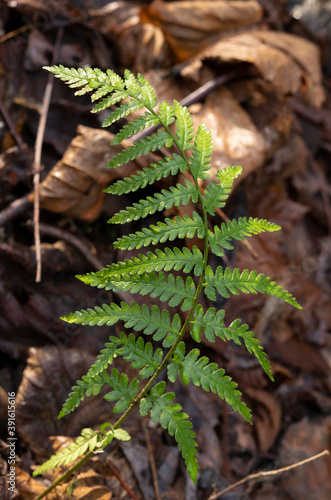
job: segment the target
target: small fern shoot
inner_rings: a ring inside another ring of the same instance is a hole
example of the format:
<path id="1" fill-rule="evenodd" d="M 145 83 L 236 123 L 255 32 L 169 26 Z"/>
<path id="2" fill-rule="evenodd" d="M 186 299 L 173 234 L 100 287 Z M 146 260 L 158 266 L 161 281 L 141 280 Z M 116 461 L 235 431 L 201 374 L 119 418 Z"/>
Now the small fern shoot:
<path id="1" fill-rule="evenodd" d="M 210 307 L 205 311 L 198 300 L 203 293 L 208 301 L 215 301 L 217 294 L 227 298 L 232 294 L 261 292 L 280 299 L 295 307 L 300 307 L 292 296 L 269 278 L 252 271 L 218 267 L 215 271 L 207 264 L 210 252 L 219 257 L 227 250 L 232 249 L 234 241 L 267 231 L 278 231 L 279 227 L 264 220 L 241 217 L 210 229 L 207 216 L 214 215 L 217 208 L 224 207 L 234 181 L 241 173 L 241 167 L 231 166 L 219 171 L 203 191 L 199 184 L 210 177 L 213 145 L 210 131 L 203 124 L 194 132 L 193 121 L 188 110 L 176 101 L 158 103 L 153 88 L 141 74 L 135 76 L 127 69 L 122 77 L 110 70 L 104 72 L 98 69 L 70 69 L 59 65 L 45 68 L 73 88 L 77 88 L 76 95 L 92 93 L 92 102 L 98 101 L 92 112 L 111 109 L 109 116 L 103 121 L 103 126 L 109 126 L 138 110 L 145 110 L 143 114 L 124 125 L 114 137 L 113 144 L 118 144 L 145 129 L 157 125 L 158 130 L 119 152 L 106 165 L 110 168 L 115 168 L 150 152 L 164 148 L 168 148 L 168 155 L 133 175 L 113 183 L 105 190 L 112 195 L 134 192 L 170 175 L 186 173 L 187 180 L 152 196 L 148 196 L 115 214 L 109 222 L 113 224 L 121 224 L 142 219 L 151 214 L 190 203 L 196 204 L 196 210 L 189 216 L 160 219 L 156 224 L 147 225 L 140 230 L 117 239 L 114 243 L 115 248 L 126 250 L 140 249 L 161 244 L 162 248 L 149 249 L 129 259 L 109 265 L 103 270 L 78 277 L 83 283 L 115 292 L 120 290 L 159 299 L 160 304 L 167 303 L 167 309 L 162 306 L 121 302 L 74 312 L 61 319 L 71 323 L 89 325 L 113 325 L 119 321 L 134 332 L 111 336 L 94 364 L 72 389 L 60 413 L 59 418 L 73 411 L 84 398 L 106 389 L 105 401 L 116 401 L 114 412 L 121 415 L 106 434 L 103 426 L 97 431 L 85 429 L 75 443 L 52 457 L 34 472 L 39 474 L 54 467 L 65 466 L 82 456 L 79 465 L 94 451 L 102 449 L 113 439 L 129 439 L 128 434 L 121 427 L 128 415 L 137 407 L 143 417 L 148 414 L 175 438 L 191 478 L 196 481 L 198 472 L 197 445 L 190 417 L 183 411 L 173 392 L 166 392 L 166 382 L 157 379 L 164 370 L 170 384 L 179 377 L 184 384 L 192 383 L 216 394 L 242 415 L 247 421 L 251 421 L 251 413 L 242 399 L 236 383 L 215 363 L 200 355 L 198 347 L 187 352 L 183 336 L 188 333 L 198 345 L 203 335 L 212 343 L 217 338 L 242 344 L 257 358 L 267 375 L 272 379 L 270 365 L 261 345 L 249 328 L 238 319 L 227 325 L 224 321 L 224 311 Z M 131 380 L 112 365 L 115 358 L 120 356 L 136 370 L 138 375 Z M 185 246 L 184 237 L 201 239 L 200 249 L 195 245 L 190 249 Z M 175 310 L 172 315 L 169 310 L 179 306 L 186 314 L 182 317 Z M 156 350 L 146 336 L 161 343 Z"/>

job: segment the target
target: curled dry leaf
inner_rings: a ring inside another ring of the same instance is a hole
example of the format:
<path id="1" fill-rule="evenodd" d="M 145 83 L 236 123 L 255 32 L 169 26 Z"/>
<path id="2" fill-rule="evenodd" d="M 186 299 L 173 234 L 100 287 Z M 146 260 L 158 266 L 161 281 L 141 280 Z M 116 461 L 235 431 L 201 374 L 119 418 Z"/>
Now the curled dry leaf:
<path id="1" fill-rule="evenodd" d="M 259 450 L 265 452 L 273 445 L 279 433 L 281 425 L 281 407 L 279 402 L 275 396 L 267 391 L 251 387 L 245 387 L 245 395 L 249 397 L 253 401 L 250 406 L 253 408 L 254 429 L 255 428 L 257 435 Z"/>
<path id="2" fill-rule="evenodd" d="M 63 157 L 54 167 L 42 183 L 40 187 L 40 206 L 53 212 L 60 213 L 91 222 L 98 217 L 102 209 L 104 195 L 103 191 L 112 180 L 119 177 L 124 173 L 124 175 L 132 174 L 147 164 L 146 162 L 155 160 L 156 156 L 151 154 L 146 157 L 128 163 L 120 169 L 105 169 L 106 162 L 121 150 L 122 146 L 111 146 L 110 142 L 114 136 L 105 130 L 94 129 L 79 125 L 77 135 L 71 142 Z M 32 194 L 29 201 L 33 200 Z"/>
<path id="3" fill-rule="evenodd" d="M 17 430 L 22 439 L 37 456 L 39 460 L 47 459 L 53 450 L 48 436 L 61 435 L 78 436 L 82 428 L 95 426 L 106 418 L 106 404 L 101 396 L 84 400 L 74 414 L 59 420 L 57 417 L 72 387 L 78 379 L 87 372 L 90 366 L 94 361 L 94 357 L 88 353 L 77 349 L 70 349 L 62 350 L 55 347 L 47 347 L 39 349 L 31 348 L 27 366 L 24 371 L 22 381 L 18 391 L 16 400 Z"/>
<path id="4" fill-rule="evenodd" d="M 149 22 L 161 28 L 168 44 L 177 62 L 184 61 L 196 54 L 219 39 L 221 34 L 254 24 L 262 19 L 263 11 L 259 3 L 255 0 L 243 1 L 214 0 L 200 1 L 181 1 L 169 3 L 158 0 L 154 0 L 150 5 L 142 6 L 141 11 L 141 22 Z"/>
<path id="5" fill-rule="evenodd" d="M 251 31 L 246 33 L 235 34 L 217 42 L 200 53 L 182 72 L 187 76 L 194 76 L 197 80 L 197 75 L 207 60 L 215 62 L 219 64 L 245 62 L 253 65 L 266 82 L 270 83 L 279 99 L 283 99 L 290 96 L 299 95 L 309 104 L 316 107 L 320 107 L 326 99 L 322 85 L 322 76 L 320 62 L 320 55 L 318 47 L 311 42 L 291 34 L 268 31 Z"/>
<path id="6" fill-rule="evenodd" d="M 116 46 L 119 60 L 122 67 L 128 67 L 136 71 L 145 72 L 147 69 L 159 66 L 169 66 L 171 62 L 169 51 L 164 35 L 160 27 L 153 24 L 146 20 L 142 21 L 141 14 L 142 7 L 132 2 L 120 1 L 118 2 L 112 2 L 99 9 L 90 9 L 89 13 L 94 23 L 103 34 L 114 42 Z"/>

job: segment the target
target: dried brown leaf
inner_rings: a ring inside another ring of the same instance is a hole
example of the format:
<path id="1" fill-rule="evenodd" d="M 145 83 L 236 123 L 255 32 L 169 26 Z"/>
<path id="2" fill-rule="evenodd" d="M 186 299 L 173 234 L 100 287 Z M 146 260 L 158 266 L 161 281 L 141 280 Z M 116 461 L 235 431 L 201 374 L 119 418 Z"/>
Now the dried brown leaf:
<path id="1" fill-rule="evenodd" d="M 264 390 L 260 390 L 252 387 L 245 387 L 245 393 L 253 402 L 249 405 L 253 410 L 253 417 L 254 427 L 257 433 L 258 443 L 260 451 L 265 452 L 273 445 L 279 433 L 281 424 L 281 407 L 276 397 L 272 394 Z"/>
<path id="2" fill-rule="evenodd" d="M 104 168 L 107 162 L 122 149 L 122 145 L 111 147 L 110 142 L 114 136 L 108 132 L 79 125 L 77 135 L 70 144 L 63 157 L 54 167 L 42 183 L 40 187 L 40 206 L 53 212 L 60 213 L 91 222 L 98 217 L 102 209 L 104 197 L 104 189 L 113 179 L 132 174 L 142 167 L 149 164 L 145 162 L 155 160 L 156 156 L 152 154 L 148 155 L 142 159 L 135 160 L 118 169 L 110 169 Z M 29 200 L 33 200 L 32 194 Z"/>
<path id="3" fill-rule="evenodd" d="M 197 78 L 197 74 L 203 66 L 204 61 L 211 60 L 215 63 L 234 63 L 245 62 L 253 65 L 266 82 L 270 83 L 279 99 L 284 99 L 290 96 L 299 95 L 307 102 L 313 106 L 320 107 L 326 99 L 322 85 L 322 79 L 319 48 L 308 40 L 287 33 L 266 31 L 251 31 L 246 33 L 235 34 L 219 41 L 198 54 L 185 69 L 185 75 Z"/>
<path id="4" fill-rule="evenodd" d="M 141 7 L 141 16 L 142 22 L 149 22 L 161 28 L 176 60 L 183 61 L 193 56 L 217 40 L 225 32 L 251 25 L 261 20 L 263 12 L 258 2 L 253 0 L 245 1 L 229 1 L 225 0 L 205 1 L 180 1 L 168 3 L 159 0 L 155 0 L 150 5 Z"/>
<path id="5" fill-rule="evenodd" d="M 106 404 L 100 395 L 83 401 L 77 410 L 72 414 L 60 420 L 57 417 L 72 387 L 78 379 L 87 372 L 95 358 L 88 353 L 80 350 L 70 349 L 62 350 L 55 347 L 47 347 L 39 349 L 31 348 L 27 366 L 23 373 L 23 378 L 17 394 L 16 402 L 17 424 L 17 431 L 23 440 L 37 456 L 39 460 L 47 459 L 52 451 L 49 436 L 60 435 L 78 436 L 82 428 L 95 426 L 106 418 Z"/>

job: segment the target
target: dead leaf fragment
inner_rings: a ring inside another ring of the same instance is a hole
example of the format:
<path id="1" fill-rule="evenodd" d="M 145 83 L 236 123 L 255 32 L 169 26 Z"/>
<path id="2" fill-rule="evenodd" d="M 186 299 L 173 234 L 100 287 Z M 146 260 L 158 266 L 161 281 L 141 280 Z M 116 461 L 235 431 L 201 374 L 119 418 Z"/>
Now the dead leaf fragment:
<path id="1" fill-rule="evenodd" d="M 224 32 L 251 25 L 262 19 L 263 11 L 258 2 L 253 0 L 245 1 L 230 1 L 226 0 L 206 1 L 180 1 L 169 3 L 156 0 L 149 5 L 141 7 L 141 19 L 144 23 L 149 22 L 161 28 L 172 52 L 175 56 L 177 62 L 184 61 L 193 56 L 217 40 Z"/>
<path id="2" fill-rule="evenodd" d="M 311 42 L 291 34 L 267 31 L 251 31 L 245 33 L 235 34 L 219 41 L 201 52 L 182 72 L 187 76 L 194 76 L 203 66 L 203 61 L 210 60 L 219 63 L 232 63 L 244 62 L 253 64 L 265 81 L 271 83 L 275 92 L 280 100 L 291 96 L 300 95 L 307 103 L 319 108 L 325 100 L 325 95 L 322 85 L 322 79 L 319 48 Z"/>
<path id="3" fill-rule="evenodd" d="M 16 402 L 17 422 L 17 431 L 23 440 L 37 456 L 41 461 L 48 457 L 52 451 L 49 436 L 60 435 L 78 436 L 82 428 L 91 427 L 100 423 L 102 419 L 106 418 L 107 404 L 100 396 L 84 400 L 76 411 L 71 415 L 58 420 L 57 416 L 72 387 L 78 379 L 88 371 L 95 358 L 86 352 L 74 349 L 61 350 L 54 347 L 47 347 L 39 349 L 31 348 L 28 364 L 23 373 L 23 378 L 17 394 Z"/>
<path id="4" fill-rule="evenodd" d="M 157 157 L 151 153 L 142 159 L 138 158 L 117 169 L 105 168 L 106 163 L 129 143 L 125 140 L 122 145 L 114 146 L 109 145 L 114 135 L 102 129 L 94 129 L 84 126 L 78 126 L 78 136 L 73 138 L 63 157 L 53 168 L 40 186 L 40 206 L 50 211 L 69 215 L 73 217 L 91 222 L 98 217 L 102 209 L 104 197 L 103 191 L 112 180 L 123 176 L 127 176 L 148 165 L 148 161 L 156 161 Z M 33 195 L 30 195 L 30 201 L 33 201 Z"/>

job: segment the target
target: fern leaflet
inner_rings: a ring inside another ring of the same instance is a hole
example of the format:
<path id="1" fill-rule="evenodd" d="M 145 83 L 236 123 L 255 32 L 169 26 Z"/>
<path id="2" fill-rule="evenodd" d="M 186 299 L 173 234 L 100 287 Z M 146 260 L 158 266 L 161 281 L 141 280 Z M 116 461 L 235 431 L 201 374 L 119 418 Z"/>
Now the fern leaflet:
<path id="1" fill-rule="evenodd" d="M 178 171 L 185 172 L 187 167 L 186 161 L 178 155 L 174 154 L 172 158 L 167 157 L 163 160 L 161 160 L 157 163 L 150 164 L 150 168 L 147 167 L 133 175 L 122 180 L 115 181 L 112 185 L 105 189 L 105 192 L 110 194 L 119 195 L 130 192 L 133 192 L 150 184 L 154 183 L 154 182 L 170 175 L 176 175 Z"/>
<path id="2" fill-rule="evenodd" d="M 163 243 L 168 240 L 172 241 L 178 238 L 193 238 L 197 232 L 198 238 L 203 238 L 205 234 L 205 226 L 202 218 L 195 212 L 193 214 L 193 219 L 185 215 L 181 219 L 178 215 L 173 219 L 166 218 L 164 222 L 158 222 L 157 225 L 152 225 L 147 228 L 143 228 L 143 230 L 118 239 L 114 242 L 114 247 L 124 250 L 126 249 L 131 250 L 135 248 L 139 249 L 143 246 L 147 246 L 151 244 L 155 245 L 159 243 Z"/>
<path id="3" fill-rule="evenodd" d="M 211 251 L 218 256 L 225 255 L 222 249 L 226 249 L 230 250 L 233 249 L 233 245 L 229 243 L 229 240 L 234 239 L 241 241 L 245 240 L 245 238 L 254 234 L 258 234 L 267 231 L 271 232 L 278 231 L 280 227 L 263 219 L 241 217 L 237 220 L 233 220 L 226 223 L 222 223 L 220 228 L 216 226 L 214 228 L 214 232 L 210 231 L 208 233 L 208 237 Z"/>
<path id="4" fill-rule="evenodd" d="M 205 292 L 210 300 L 216 300 L 215 290 L 224 297 L 228 298 L 231 293 L 237 295 L 241 292 L 246 293 L 256 293 L 258 292 L 270 295 L 281 299 L 295 307 L 301 309 L 301 307 L 296 301 L 291 294 L 278 285 L 268 277 L 265 277 L 263 273 L 258 274 L 255 270 L 249 272 L 247 269 L 242 272 L 236 268 L 232 272 L 230 268 L 226 268 L 224 273 L 222 267 L 218 267 L 215 274 L 213 272 L 209 265 L 206 269 L 206 275 Z"/>
<path id="5" fill-rule="evenodd" d="M 181 184 L 177 184 L 176 187 L 171 186 L 169 190 L 162 189 L 161 193 L 156 193 L 153 197 L 149 196 L 144 200 L 140 200 L 139 203 L 133 203 L 133 206 L 119 212 L 108 221 L 110 223 L 122 224 L 145 217 L 154 213 L 165 209 L 169 209 L 174 206 L 187 205 L 191 200 L 196 204 L 198 197 L 197 189 L 190 181 L 186 180 L 185 186 Z"/>
<path id="6" fill-rule="evenodd" d="M 192 381 L 196 386 L 200 386 L 206 391 L 210 390 L 221 398 L 226 400 L 226 402 L 242 415 L 247 421 L 251 422 L 251 415 L 250 411 L 247 407 L 241 400 L 241 394 L 237 389 L 237 384 L 232 381 L 230 377 L 225 375 L 225 370 L 218 367 L 216 363 L 209 363 L 207 356 L 199 357 L 200 353 L 199 349 L 192 349 L 185 357 L 185 345 L 182 341 L 177 348 L 172 363 L 168 365 L 168 378 L 174 383 L 179 368 L 181 380 L 187 385 Z"/>
<path id="7" fill-rule="evenodd" d="M 181 328 L 181 323 L 178 313 L 171 318 L 169 312 L 165 310 L 160 311 L 158 306 L 154 305 L 150 308 L 144 304 L 140 307 L 137 303 L 133 302 L 130 307 L 126 302 L 121 302 L 120 306 L 114 303 L 109 305 L 103 304 L 102 309 L 98 307 L 92 309 L 77 311 L 61 318 L 69 323 L 88 325 L 104 325 L 102 324 L 113 325 L 119 321 L 123 321 L 126 328 L 132 328 L 136 331 L 142 331 L 146 335 L 153 335 L 153 340 L 161 340 L 168 334 L 177 335 Z M 98 358 L 97 362 L 91 367 L 88 373 L 94 375 L 107 367 L 111 362 L 118 346 L 110 342 L 110 344 L 106 344 L 106 348 Z"/>
<path id="8" fill-rule="evenodd" d="M 188 415 L 180 410 L 183 408 L 177 403 L 172 403 L 175 397 L 174 393 L 164 393 L 166 385 L 163 380 L 154 386 L 147 397 L 142 399 L 140 405 L 140 412 L 143 417 L 150 411 L 153 422 L 160 423 L 163 428 L 168 430 L 169 434 L 175 437 L 185 462 L 189 474 L 193 481 L 196 481 L 198 469 L 198 465 L 196 457 L 197 452 L 196 450 L 197 444 L 195 440 L 195 434 L 192 428 L 192 424 L 188 419 Z"/>
<path id="9" fill-rule="evenodd" d="M 248 325 L 242 324 L 239 318 L 231 323 L 228 327 L 224 324 L 224 310 L 215 311 L 215 308 L 209 308 L 205 313 L 201 305 L 198 305 L 194 315 L 194 322 L 192 320 L 191 331 L 192 338 L 198 342 L 201 342 L 201 333 L 203 332 L 208 341 L 213 342 L 215 341 L 215 336 L 220 338 L 224 341 L 228 340 L 233 341 L 240 346 L 242 339 L 248 352 L 254 354 L 271 380 L 273 380 L 270 363 L 267 358 L 265 353 L 259 341 L 254 337 L 254 333 L 250 331 Z"/>

